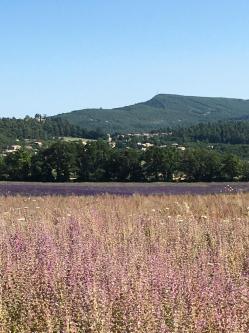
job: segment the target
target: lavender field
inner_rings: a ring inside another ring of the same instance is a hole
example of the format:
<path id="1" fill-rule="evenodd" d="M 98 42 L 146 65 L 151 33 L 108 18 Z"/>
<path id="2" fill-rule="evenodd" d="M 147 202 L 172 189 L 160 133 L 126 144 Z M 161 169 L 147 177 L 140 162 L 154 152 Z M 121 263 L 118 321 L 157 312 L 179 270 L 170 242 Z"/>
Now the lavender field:
<path id="1" fill-rule="evenodd" d="M 46 197 L 0 196 L 0 332 L 33 333 L 74 333 L 79 332 L 124 333 L 129 332 L 144 333 L 174 332 L 208 333 L 225 332 L 234 333 L 249 332 L 249 194 L 220 195 L 214 196 L 142 196 L 136 195 L 131 197 L 105 196 L 64 197 L 60 196 Z"/>
<path id="2" fill-rule="evenodd" d="M 57 196 L 55 195 L 64 196 L 77 195 L 77 196 L 106 194 L 127 196 L 135 194 L 150 195 L 160 195 L 198 194 L 238 193 L 243 192 L 249 192 L 249 182 L 211 183 L 134 183 L 55 183 L 9 182 L 0 182 L 0 195 L 6 195 L 4 196 L 12 195 L 43 196 L 50 195 Z"/>

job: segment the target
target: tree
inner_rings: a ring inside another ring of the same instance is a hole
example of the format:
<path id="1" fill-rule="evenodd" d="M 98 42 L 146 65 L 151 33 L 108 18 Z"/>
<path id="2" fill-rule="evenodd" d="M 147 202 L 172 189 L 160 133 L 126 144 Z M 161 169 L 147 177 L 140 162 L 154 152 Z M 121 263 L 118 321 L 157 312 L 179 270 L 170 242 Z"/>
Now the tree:
<path id="1" fill-rule="evenodd" d="M 15 152 L 11 153 L 10 153 L 6 156 L 5 161 L 6 172 L 8 175 L 8 179 L 11 180 L 29 180 L 30 178 L 31 157 L 31 155 L 30 151 L 23 149 L 21 149 Z"/>
<path id="2" fill-rule="evenodd" d="M 174 172 L 176 172 L 178 168 L 179 152 L 174 148 L 168 148 L 152 147 L 145 152 L 144 157 L 145 164 L 144 167 L 147 179 L 152 179 L 158 182 L 161 178 L 165 181 L 172 181 Z"/>
<path id="3" fill-rule="evenodd" d="M 237 177 L 241 176 L 242 170 L 242 164 L 239 158 L 235 155 L 231 154 L 228 154 L 223 157 L 222 162 L 223 166 L 222 167 L 222 176 L 223 180 L 229 180 L 227 181 L 233 180 Z"/>
<path id="4" fill-rule="evenodd" d="M 212 181 L 219 180 L 221 176 L 221 170 L 222 166 L 220 154 L 206 149 L 200 149 L 196 149 L 188 150 L 184 153 L 183 158 L 181 162 L 181 170 L 187 175 L 187 180 L 192 181 Z"/>
<path id="5" fill-rule="evenodd" d="M 51 182 L 55 181 L 55 176 L 53 172 L 54 166 L 54 162 L 50 159 L 47 158 L 47 152 L 46 150 L 42 150 L 37 153 L 37 154 L 32 156 L 31 165 L 31 179 L 34 181 Z"/>
<path id="6" fill-rule="evenodd" d="M 77 163 L 78 176 L 78 180 L 83 181 L 99 181 L 108 180 L 108 172 L 109 174 L 108 167 L 109 161 L 112 149 L 105 141 L 99 140 L 98 141 L 90 142 L 85 145 L 81 145 L 78 151 L 78 155 L 76 165 Z"/>
<path id="7" fill-rule="evenodd" d="M 41 181 L 51 181 L 64 182 L 69 181 L 71 176 L 75 173 L 76 143 L 70 143 L 59 141 L 46 148 L 38 152 L 38 154 L 33 156 L 32 159 L 31 176 L 32 180 Z"/>
<path id="8" fill-rule="evenodd" d="M 6 180 L 6 171 L 5 162 L 2 156 L 0 156 L 0 180 Z"/>
<path id="9" fill-rule="evenodd" d="M 108 168 L 108 172 L 109 176 L 112 180 L 123 181 L 143 181 L 144 179 L 143 169 L 142 166 L 141 153 L 136 150 L 132 149 L 127 150 L 114 149 L 111 154 L 109 161 Z"/>
<path id="10" fill-rule="evenodd" d="M 243 181 L 249 181 L 249 163 L 248 161 L 244 161 L 241 166 L 241 170 L 242 178 Z"/>
<path id="11" fill-rule="evenodd" d="M 55 176 L 55 180 L 58 182 L 65 182 L 70 180 L 70 174 L 74 171 L 75 157 L 75 144 L 73 143 L 69 143 L 61 141 L 58 141 L 50 146 L 49 148 L 44 151 L 44 155 L 46 162 L 46 164 L 50 165 L 54 170 Z"/>

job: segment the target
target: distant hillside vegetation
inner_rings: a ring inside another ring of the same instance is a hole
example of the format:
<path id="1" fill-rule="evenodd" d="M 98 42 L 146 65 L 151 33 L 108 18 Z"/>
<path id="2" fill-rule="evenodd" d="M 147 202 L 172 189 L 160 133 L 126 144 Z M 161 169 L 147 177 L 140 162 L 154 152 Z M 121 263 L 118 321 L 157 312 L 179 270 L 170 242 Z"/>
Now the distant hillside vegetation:
<path id="1" fill-rule="evenodd" d="M 221 121 L 214 123 L 202 123 L 188 127 L 180 127 L 173 130 L 172 134 L 172 138 L 182 141 L 187 142 L 191 141 L 193 142 L 202 141 L 212 143 L 237 144 L 249 144 L 249 120 L 244 120 L 242 121 Z"/>
<path id="2" fill-rule="evenodd" d="M 43 140 L 48 140 L 57 137 L 69 136 L 72 137 L 99 138 L 100 134 L 93 131 L 87 131 L 75 125 L 69 123 L 66 119 L 56 118 L 37 118 L 25 117 L 25 119 L 7 118 L 0 118 L 0 149 L 8 145 L 12 144 L 18 140 L 30 139 Z"/>
<path id="3" fill-rule="evenodd" d="M 149 101 L 128 106 L 111 109 L 86 109 L 74 111 L 56 116 L 60 118 L 65 119 L 72 124 L 79 126 L 87 130 L 101 130 L 106 133 L 121 132 L 121 133 L 150 131 L 168 127 L 186 126 L 199 123 L 236 119 L 249 119 L 249 100 L 226 98 L 194 97 L 177 95 L 159 94 L 154 97 Z"/>

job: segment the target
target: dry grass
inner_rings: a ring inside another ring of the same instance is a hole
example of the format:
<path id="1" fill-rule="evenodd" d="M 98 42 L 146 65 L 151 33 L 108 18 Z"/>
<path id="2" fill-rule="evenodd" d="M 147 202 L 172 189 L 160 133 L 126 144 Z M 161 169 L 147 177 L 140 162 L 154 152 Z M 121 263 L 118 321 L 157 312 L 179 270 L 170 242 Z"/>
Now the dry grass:
<path id="1" fill-rule="evenodd" d="M 0 199 L 0 332 L 30 333 L 85 332 L 120 333 L 197 332 L 227 332 L 232 333 L 249 332 L 249 194 L 241 195 L 149 197 L 137 196 L 126 198 L 106 196 L 100 197 L 45 197 L 41 198 L 9 197 Z"/>

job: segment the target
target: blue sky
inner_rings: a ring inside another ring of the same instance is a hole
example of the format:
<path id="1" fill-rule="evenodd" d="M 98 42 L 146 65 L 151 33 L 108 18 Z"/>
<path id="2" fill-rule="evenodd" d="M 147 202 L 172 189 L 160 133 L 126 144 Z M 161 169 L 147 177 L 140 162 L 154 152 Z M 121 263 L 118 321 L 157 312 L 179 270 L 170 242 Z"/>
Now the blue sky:
<path id="1" fill-rule="evenodd" d="M 234 97 L 249 99 L 249 1 L 213 0 L 206 1 L 196 0 L 67 0 L 45 0 L 41 1 L 27 0 L 0 0 L 0 117 L 7 116 L 19 117 L 39 113 L 50 115 L 88 107 L 117 107 L 149 99 L 158 93 L 172 93 L 189 95 Z"/>

